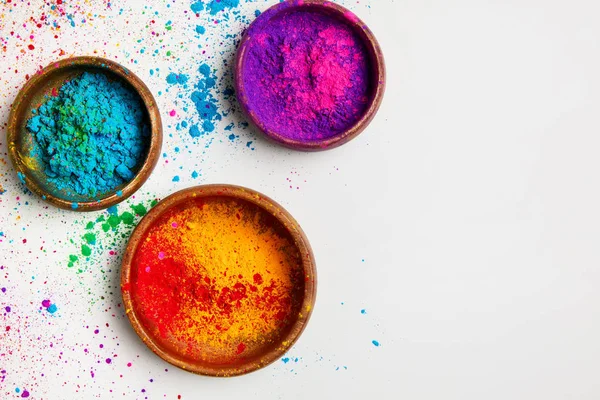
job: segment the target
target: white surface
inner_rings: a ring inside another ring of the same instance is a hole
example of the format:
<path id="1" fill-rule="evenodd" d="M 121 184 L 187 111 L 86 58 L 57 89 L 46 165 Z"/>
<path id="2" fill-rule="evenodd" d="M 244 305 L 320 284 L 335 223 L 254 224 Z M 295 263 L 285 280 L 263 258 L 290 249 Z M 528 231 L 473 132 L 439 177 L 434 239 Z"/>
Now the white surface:
<path id="1" fill-rule="evenodd" d="M 345 2 L 370 25 L 384 49 L 388 71 L 387 92 L 379 115 L 363 135 L 337 150 L 312 154 L 290 152 L 257 139 L 254 152 L 237 150 L 222 142 L 207 151 L 202 183 L 232 182 L 259 190 L 283 204 L 303 226 L 316 254 L 319 278 L 318 299 L 309 327 L 289 355 L 302 360 L 274 365 L 247 376 L 225 380 L 198 377 L 165 365 L 136 338 L 124 318 L 108 319 L 104 304 L 120 301 L 115 289 L 115 299 L 93 305 L 71 298 L 84 292 L 78 281 L 86 278 L 102 294 L 111 282 L 77 276 L 63 266 L 67 247 L 38 261 L 20 245 L 19 230 L 26 224 L 31 250 L 42 239 L 56 242 L 81 233 L 70 226 L 80 215 L 50 210 L 38 217 L 43 204 L 28 196 L 31 206 L 16 208 L 16 179 L 12 174 L 0 208 L 5 231 L 13 234 L 15 243 L 0 243 L 0 253 L 11 268 L 12 303 L 35 308 L 42 290 L 19 280 L 34 270 L 53 287 L 61 315 L 43 328 L 64 334 L 64 349 L 91 335 L 79 325 L 110 323 L 115 333 L 104 342 L 118 349 L 119 361 L 136 360 L 135 368 L 99 365 L 93 380 L 80 354 L 67 354 L 68 364 L 45 360 L 45 372 L 56 379 L 38 377 L 32 399 L 133 398 L 234 399 L 600 399 L 599 363 L 600 338 L 600 193 L 598 189 L 600 108 L 600 4 L 596 1 L 518 0 L 391 1 Z M 194 153 L 182 156 L 176 165 L 161 164 L 143 189 L 161 197 L 199 181 L 170 182 L 174 174 L 188 175 L 187 164 L 196 162 Z M 140 63 L 129 66 L 156 90 L 164 89 L 164 78 L 151 80 L 147 72 L 156 61 L 138 56 Z M 38 350 L 25 346 L 0 359 L 0 369 L 27 362 L 27 353 Z M 9 376 L 0 386 L 15 397 L 14 387 L 29 379 L 24 371 Z M 48 52 L 26 68 L 28 74 L 57 57 Z M 87 54 L 99 47 L 90 34 L 77 47 Z M 172 149 L 180 140 L 172 128 L 164 148 Z M 159 98 L 163 117 L 171 109 L 170 99 Z M 14 75 L 7 87 L 20 86 L 23 75 Z M 289 189 L 290 170 L 296 173 L 290 177 L 301 189 Z M 264 9 L 269 3 L 243 5 Z M 128 37 L 122 36 L 121 48 L 127 48 Z M 122 49 L 103 48 L 109 55 Z M 10 351 L 0 341 L 0 353 Z M 191 51 L 180 57 L 197 57 Z"/>

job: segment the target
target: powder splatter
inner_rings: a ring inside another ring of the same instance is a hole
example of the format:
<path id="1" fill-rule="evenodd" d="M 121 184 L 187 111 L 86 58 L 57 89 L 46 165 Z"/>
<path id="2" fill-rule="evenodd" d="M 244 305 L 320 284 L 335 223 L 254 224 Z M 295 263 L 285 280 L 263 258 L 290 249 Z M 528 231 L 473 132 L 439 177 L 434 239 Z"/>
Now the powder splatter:
<path id="1" fill-rule="evenodd" d="M 216 85 L 216 77 L 207 64 L 202 64 L 198 70 L 202 75 L 191 95 L 191 99 L 201 119 L 201 123 L 192 125 L 189 131 L 191 137 L 198 137 L 205 133 L 213 132 L 215 128 L 214 123 L 222 118 L 221 114 L 218 111 L 217 101 L 213 94 L 213 91 Z"/>
<path id="2" fill-rule="evenodd" d="M 37 147 L 32 153 L 50 182 L 69 196 L 95 197 L 114 190 L 133 178 L 146 151 L 149 128 L 139 95 L 119 81 L 111 81 L 103 74 L 86 72 L 61 86 L 58 95 L 49 97 L 28 121 L 27 128 L 34 136 Z M 77 208 L 77 204 L 73 202 L 73 209 Z"/>
<path id="3" fill-rule="evenodd" d="M 370 95 L 369 73 L 370 69 L 366 48 L 356 33 L 342 21 L 322 13 L 310 11 L 296 11 L 275 16 L 268 10 L 259 17 L 248 31 L 249 41 L 246 59 L 242 71 L 243 86 L 248 96 L 247 107 L 268 130 L 294 140 L 307 141 L 332 137 L 346 130 L 359 120 L 366 110 Z"/>
<path id="4" fill-rule="evenodd" d="M 184 351 L 189 357 L 210 362 L 222 358 L 230 362 L 242 357 L 250 357 L 276 340 L 281 331 L 286 329 L 300 311 L 304 280 L 299 254 L 289 234 L 276 220 L 254 205 L 233 199 L 214 198 L 189 203 L 166 212 L 154 227 L 149 230 L 134 259 L 130 289 L 144 325 L 168 348 Z"/>
<path id="5" fill-rule="evenodd" d="M 117 206 L 113 206 L 107 209 L 106 212 L 100 215 L 93 220 L 86 223 L 85 228 L 86 232 L 82 235 L 79 244 L 79 255 L 73 254 L 68 256 L 67 267 L 72 268 L 78 265 L 77 273 L 81 273 L 87 270 L 88 261 L 98 256 L 100 256 L 106 251 L 113 254 L 117 254 L 111 249 L 120 247 L 121 242 L 126 241 L 128 237 L 128 233 L 134 228 L 137 221 L 146 214 L 148 209 L 154 206 L 158 200 L 153 200 L 145 204 L 141 203 L 130 205 L 130 211 L 124 211 L 120 213 Z"/>

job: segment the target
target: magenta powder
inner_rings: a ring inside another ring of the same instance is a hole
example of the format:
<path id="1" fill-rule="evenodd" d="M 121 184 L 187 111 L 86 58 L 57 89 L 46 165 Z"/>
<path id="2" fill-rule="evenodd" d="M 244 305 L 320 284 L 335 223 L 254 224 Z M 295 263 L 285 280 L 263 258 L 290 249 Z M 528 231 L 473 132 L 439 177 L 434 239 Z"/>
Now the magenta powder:
<path id="1" fill-rule="evenodd" d="M 269 10 L 261 15 L 249 28 L 246 56 L 242 68 L 242 83 L 247 96 L 247 107 L 268 131 L 290 139 L 305 142 L 325 139 L 338 135 L 354 125 L 363 115 L 368 107 L 371 89 L 370 78 L 371 70 L 368 52 L 362 40 L 349 25 L 337 17 L 311 9 L 302 10 L 295 9 L 270 15 Z"/>

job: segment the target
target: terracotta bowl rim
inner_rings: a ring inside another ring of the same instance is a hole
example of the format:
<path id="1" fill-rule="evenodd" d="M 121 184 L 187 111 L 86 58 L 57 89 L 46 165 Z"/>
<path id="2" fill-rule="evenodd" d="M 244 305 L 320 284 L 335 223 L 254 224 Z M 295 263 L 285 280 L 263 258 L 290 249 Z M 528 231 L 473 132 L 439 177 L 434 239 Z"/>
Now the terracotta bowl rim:
<path id="1" fill-rule="evenodd" d="M 344 7 L 331 1 L 321 0 L 287 0 L 274 5 L 258 16 L 245 33 L 237 50 L 234 77 L 234 84 L 238 101 L 244 114 L 257 129 L 267 138 L 289 148 L 304 151 L 319 151 L 331 149 L 346 143 L 355 138 L 362 133 L 374 118 L 382 102 L 385 90 L 386 72 L 384 57 L 380 45 L 372 32 L 365 23 L 352 12 Z M 251 38 L 249 33 L 256 22 L 265 18 L 272 18 L 281 12 L 288 12 L 295 9 L 315 9 L 333 13 L 356 31 L 360 33 L 364 43 L 370 53 L 372 66 L 372 82 L 376 84 L 369 106 L 363 115 L 355 124 L 345 131 L 332 137 L 320 140 L 306 141 L 295 140 L 268 129 L 248 107 L 248 97 L 243 82 L 243 67 Z"/>
<path id="2" fill-rule="evenodd" d="M 114 61 L 94 56 L 78 56 L 53 62 L 30 78 L 21 89 L 11 107 L 7 132 L 8 154 L 20 180 L 25 184 L 27 188 L 49 203 L 59 208 L 81 212 L 102 210 L 122 202 L 135 193 L 148 179 L 159 160 L 163 137 L 160 113 L 156 102 L 151 92 L 144 82 L 130 70 Z M 151 130 L 150 137 L 150 145 L 145 159 L 136 175 L 121 189 L 110 192 L 95 200 L 72 202 L 59 197 L 37 184 L 36 180 L 31 178 L 29 169 L 21 159 L 16 143 L 21 133 L 17 124 L 20 114 L 25 112 L 22 107 L 27 108 L 30 102 L 29 96 L 34 89 L 55 72 L 62 69 L 72 69 L 75 68 L 103 68 L 107 73 L 117 75 L 128 83 L 138 94 L 142 100 L 147 111 Z"/>
<path id="3" fill-rule="evenodd" d="M 313 252 L 306 236 L 295 219 L 280 205 L 270 198 L 254 190 L 239 186 L 224 184 L 211 184 L 193 187 L 176 192 L 161 201 L 148 212 L 134 230 L 127 245 L 122 262 L 121 279 L 121 289 L 125 311 L 134 330 L 144 343 L 156 354 L 165 361 L 184 370 L 201 375 L 219 377 L 228 377 L 246 374 L 265 367 L 282 357 L 291 346 L 298 340 L 310 318 L 315 304 L 317 283 L 316 266 Z M 297 246 L 302 258 L 302 266 L 305 277 L 312 277 L 305 281 L 305 286 L 300 314 L 287 334 L 281 337 L 278 345 L 261 355 L 259 361 L 247 361 L 232 367 L 221 367 L 199 362 L 192 362 L 177 353 L 163 349 L 146 329 L 136 313 L 131 293 L 131 274 L 132 264 L 139 245 L 147 232 L 164 213 L 172 207 L 188 200 L 203 197 L 228 197 L 247 201 L 258 206 L 277 219 L 288 231 Z"/>

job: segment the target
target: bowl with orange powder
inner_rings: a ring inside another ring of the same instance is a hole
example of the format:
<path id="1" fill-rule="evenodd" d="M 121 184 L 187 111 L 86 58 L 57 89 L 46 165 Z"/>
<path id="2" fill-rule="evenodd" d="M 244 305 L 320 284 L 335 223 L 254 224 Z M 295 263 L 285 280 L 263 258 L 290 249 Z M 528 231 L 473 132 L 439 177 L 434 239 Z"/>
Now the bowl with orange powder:
<path id="1" fill-rule="evenodd" d="M 277 360 L 295 343 L 309 320 L 316 296 L 316 275 L 314 257 L 307 238 L 293 217 L 273 200 L 250 189 L 227 185 L 205 185 L 184 190 L 169 196 L 152 209 L 133 232 L 124 255 L 121 282 L 124 305 L 128 316 L 136 332 L 152 351 L 169 363 L 194 373 L 212 376 L 233 376 L 252 372 Z"/>

